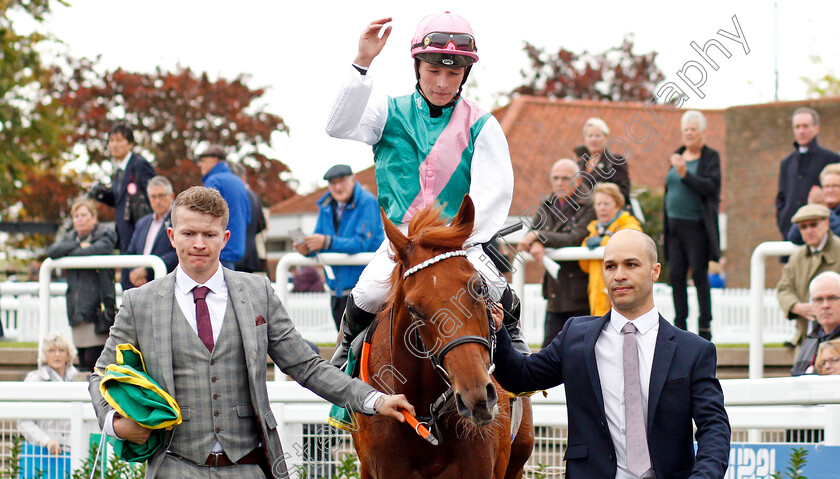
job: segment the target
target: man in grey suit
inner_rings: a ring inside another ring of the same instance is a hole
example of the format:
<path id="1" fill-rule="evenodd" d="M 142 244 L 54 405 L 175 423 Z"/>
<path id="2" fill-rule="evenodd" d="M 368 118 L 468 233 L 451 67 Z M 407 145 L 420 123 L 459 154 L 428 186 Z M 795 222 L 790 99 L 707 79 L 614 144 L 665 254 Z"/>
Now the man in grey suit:
<path id="1" fill-rule="evenodd" d="M 266 387 L 266 354 L 286 373 L 327 400 L 366 414 L 379 413 L 403 421 L 399 408 L 415 411 L 402 395 L 386 396 L 363 382 L 352 379 L 315 355 L 297 332 L 266 277 L 234 272 L 220 266 L 219 255 L 231 233 L 227 232 L 228 207 L 218 190 L 195 186 L 178 195 L 174 203 L 168 236 L 179 257 L 179 265 L 173 273 L 126 292 L 106 346 L 96 365 L 99 370 L 115 362 L 115 346 L 129 342 L 143 353 L 148 374 L 176 399 L 181 409 L 183 422 L 163 436 L 163 446 L 147 463 L 146 477 L 180 477 L 289 478 Z M 102 428 L 107 434 L 140 444 L 147 440 L 151 431 L 116 413 L 103 398 L 99 389 L 101 376 L 93 374 L 88 387 Z"/>

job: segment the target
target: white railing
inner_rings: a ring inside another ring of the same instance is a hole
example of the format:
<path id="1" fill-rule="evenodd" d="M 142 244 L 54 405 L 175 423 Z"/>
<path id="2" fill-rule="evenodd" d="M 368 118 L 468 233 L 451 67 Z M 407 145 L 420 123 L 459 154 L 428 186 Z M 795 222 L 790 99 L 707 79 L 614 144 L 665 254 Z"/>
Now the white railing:
<path id="1" fill-rule="evenodd" d="M 604 247 L 599 247 L 592 250 L 586 247 L 567 247 L 556 249 L 546 249 L 545 255 L 550 258 L 559 261 L 594 260 L 599 260 L 603 259 Z M 511 285 L 520 297 L 524 297 L 525 273 L 524 263 L 535 260 L 529 253 L 519 252 L 512 262 Z"/>
<path id="2" fill-rule="evenodd" d="M 38 336 L 37 303 L 38 283 L 0 283 L 0 318 L 7 336 L 20 341 L 37 341 Z M 713 320 L 712 325 L 715 344 L 746 344 L 750 339 L 749 306 L 749 291 L 745 289 L 712 289 Z M 335 341 L 337 332 L 333 322 L 328 293 L 294 293 L 287 290 L 287 299 L 284 304 L 297 329 L 307 339 L 316 343 L 330 343 Z M 531 344 L 541 344 L 543 337 L 546 301 L 542 297 L 542 288 L 540 284 L 525 284 L 521 320 L 526 337 Z M 763 338 L 765 343 L 781 343 L 791 338 L 795 327 L 794 323 L 786 319 L 778 307 L 774 289 L 766 289 L 763 296 Z M 66 283 L 53 283 L 51 287 L 51 320 L 49 330 L 71 332 L 67 323 L 64 295 Z M 657 283 L 654 287 L 654 301 L 665 318 L 673 318 L 673 306 L 670 286 Z M 688 288 L 689 308 L 688 329 L 696 332 L 698 308 L 693 288 Z M 117 283 L 117 303 L 120 303 L 120 287 Z M 274 284 L 279 293 L 281 286 Z"/>
<path id="3" fill-rule="evenodd" d="M 152 255 L 93 255 L 91 256 L 70 256 L 57 259 L 48 258 L 43 261 L 39 273 L 39 343 L 49 333 L 50 311 L 50 296 L 52 271 L 59 268 L 66 269 L 128 268 L 139 267 L 149 267 L 153 269 L 154 277 L 163 277 L 166 273 L 166 265 L 160 257 Z"/>
<path id="4" fill-rule="evenodd" d="M 289 290 L 287 286 L 290 271 L 292 266 L 354 266 L 367 265 L 373 258 L 375 253 L 370 252 L 351 255 L 339 253 L 321 253 L 313 257 L 304 256 L 297 253 L 288 253 L 281 258 L 276 267 L 275 274 L 275 289 L 281 300 L 285 304 L 288 299 Z"/>
<path id="5" fill-rule="evenodd" d="M 739 379 L 721 381 L 731 425 L 735 430 L 752 429 L 760 430 L 813 429 L 824 430 L 824 445 L 840 446 L 840 376 L 803 376 L 794 378 Z M 24 419 L 61 419 L 70 421 L 71 460 L 75 468 L 88 456 L 88 435 L 99 431 L 88 395 L 86 383 L 40 383 L 6 382 L 0 397 L 0 424 L 9 424 L 6 428 L 0 427 L 0 442 L 16 434 L 13 421 Z M 311 432 L 304 434 L 304 425 L 324 425 L 330 405 L 310 391 L 293 382 L 271 382 L 267 384 L 272 410 L 278 422 L 278 432 L 285 450 L 289 467 L 304 466 L 307 441 L 313 440 Z M 554 428 L 564 429 L 568 423 L 564 387 L 550 389 L 546 398 L 539 394 L 532 397 L 535 424 L 538 428 L 537 445 L 530 463 L 547 465 L 549 460 L 558 468 L 562 468 L 562 452 L 565 447 L 565 432 Z M 331 437 L 349 447 L 348 434 L 332 431 Z M 545 459 L 545 451 L 551 445 L 558 446 L 552 459 Z M 750 442 L 762 442 L 757 434 Z"/>
<path id="6" fill-rule="evenodd" d="M 754 251 L 751 264 L 751 286 L 748 302 L 743 296 L 742 290 L 713 291 L 713 336 L 718 344 L 750 342 L 750 378 L 763 376 L 763 344 L 782 342 L 792 336 L 793 324 L 783 318 L 774 300 L 772 290 L 764 290 L 766 258 L 792 254 L 797 247 L 787 242 L 771 242 L 760 245 Z M 275 290 L 290 310 L 294 310 L 293 318 L 306 318 L 301 327 L 311 340 L 319 342 L 331 342 L 335 334 L 327 305 L 314 296 L 291 296 L 287 284 L 290 267 L 297 265 L 365 265 L 373 257 L 373 253 L 350 255 L 326 253 L 310 258 L 292 252 L 284 256 L 277 264 Z M 156 274 L 165 274 L 165 268 L 159 258 L 154 256 L 104 256 L 100 257 L 76 257 L 45 261 L 41 271 L 38 338 L 46 334 L 51 303 L 50 296 L 55 294 L 55 286 L 48 286 L 49 270 L 59 267 L 122 267 L 145 266 L 156 263 Z M 512 285 L 523 300 L 524 317 L 531 318 L 528 336 L 533 343 L 542 335 L 541 319 L 544 301 L 530 292 L 531 287 L 524 284 L 524 263 L 533 259 L 528 253 L 520 253 L 513 262 Z M 603 257 L 603 247 L 592 250 L 581 246 L 546 251 L 549 258 L 560 260 L 599 259 Z M 7 295 L 14 294 L 14 288 L 5 282 L 0 289 L 3 310 L 25 309 L 25 305 L 10 299 Z M 656 303 L 665 317 L 672 317 L 673 306 L 661 284 L 656 295 Z M 28 321 L 27 315 L 10 317 L 10 313 L 4 313 L 2 319 L 6 328 L 24 330 L 20 323 Z M 696 295 L 689 294 L 690 302 L 689 329 L 696 330 Z M 749 331 L 743 331 L 745 310 L 748 318 Z M 307 304 L 295 304 L 300 299 Z M 103 263 L 90 263 L 102 259 Z"/>
<path id="7" fill-rule="evenodd" d="M 794 253 L 799 247 L 790 242 L 764 242 L 756 247 L 752 254 L 750 264 L 750 322 L 751 326 L 749 364 L 749 378 L 754 379 L 763 377 L 764 362 L 763 337 L 763 323 L 761 314 L 762 292 L 765 288 L 766 272 L 766 259 L 772 257 L 786 256 Z"/>

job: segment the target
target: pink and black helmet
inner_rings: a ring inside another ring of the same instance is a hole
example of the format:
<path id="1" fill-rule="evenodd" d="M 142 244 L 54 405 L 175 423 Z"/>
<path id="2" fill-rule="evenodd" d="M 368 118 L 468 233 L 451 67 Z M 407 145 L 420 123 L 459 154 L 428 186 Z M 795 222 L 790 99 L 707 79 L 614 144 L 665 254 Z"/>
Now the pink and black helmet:
<path id="1" fill-rule="evenodd" d="M 464 18 L 448 12 L 441 14 L 434 14 L 424 17 L 419 23 L 411 41 L 411 57 L 430 63 L 450 67 L 456 67 L 469 66 L 478 61 L 477 49 L 472 28 Z"/>

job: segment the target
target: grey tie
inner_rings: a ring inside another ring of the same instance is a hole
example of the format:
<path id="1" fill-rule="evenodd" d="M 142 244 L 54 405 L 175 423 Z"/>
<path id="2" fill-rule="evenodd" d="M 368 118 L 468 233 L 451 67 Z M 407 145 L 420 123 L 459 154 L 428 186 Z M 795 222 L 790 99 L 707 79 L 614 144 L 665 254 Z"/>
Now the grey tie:
<path id="1" fill-rule="evenodd" d="M 115 175 L 114 182 L 112 188 L 114 195 L 117 195 L 121 187 L 122 182 L 124 175 L 124 170 L 121 168 L 117 168 Z"/>
<path id="2" fill-rule="evenodd" d="M 636 339 L 637 328 L 632 322 L 628 322 L 621 331 L 624 335 L 623 351 L 624 392 L 626 457 L 627 461 L 627 468 L 635 475 L 640 477 L 651 467 L 650 458 L 646 433 L 645 416 L 642 404 L 642 393 L 639 370 L 638 349 Z"/>

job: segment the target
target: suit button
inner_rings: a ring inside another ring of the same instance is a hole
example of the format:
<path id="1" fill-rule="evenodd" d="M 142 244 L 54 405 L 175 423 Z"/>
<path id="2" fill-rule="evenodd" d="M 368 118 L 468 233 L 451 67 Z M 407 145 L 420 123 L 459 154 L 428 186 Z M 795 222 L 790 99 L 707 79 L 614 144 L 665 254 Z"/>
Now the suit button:
<path id="1" fill-rule="evenodd" d="M 221 430 L 221 428 L 217 427 L 215 429 L 216 434 L 217 432 L 218 434 Z"/>
<path id="2" fill-rule="evenodd" d="M 606 428 L 606 426 L 605 422 L 601 421 L 599 424 L 602 429 Z"/>
<path id="3" fill-rule="evenodd" d="M 210 379 L 212 380 L 210 381 L 215 383 L 217 381 L 217 377 L 213 377 Z"/>
<path id="4" fill-rule="evenodd" d="M 218 399 L 219 395 L 217 394 L 213 394 L 213 399 L 215 399 L 213 400 Z"/>
<path id="5" fill-rule="evenodd" d="M 214 411 L 214 416 L 218 417 L 220 413 L 218 412 L 220 411 Z"/>
<path id="6" fill-rule="evenodd" d="M 611 462 L 615 461 L 615 457 L 614 454 L 611 453 L 610 455 L 609 453 L 608 460 Z"/>
<path id="7" fill-rule="evenodd" d="M 210 365 L 215 365 L 215 361 L 216 360 L 212 359 L 211 358 Z"/>

